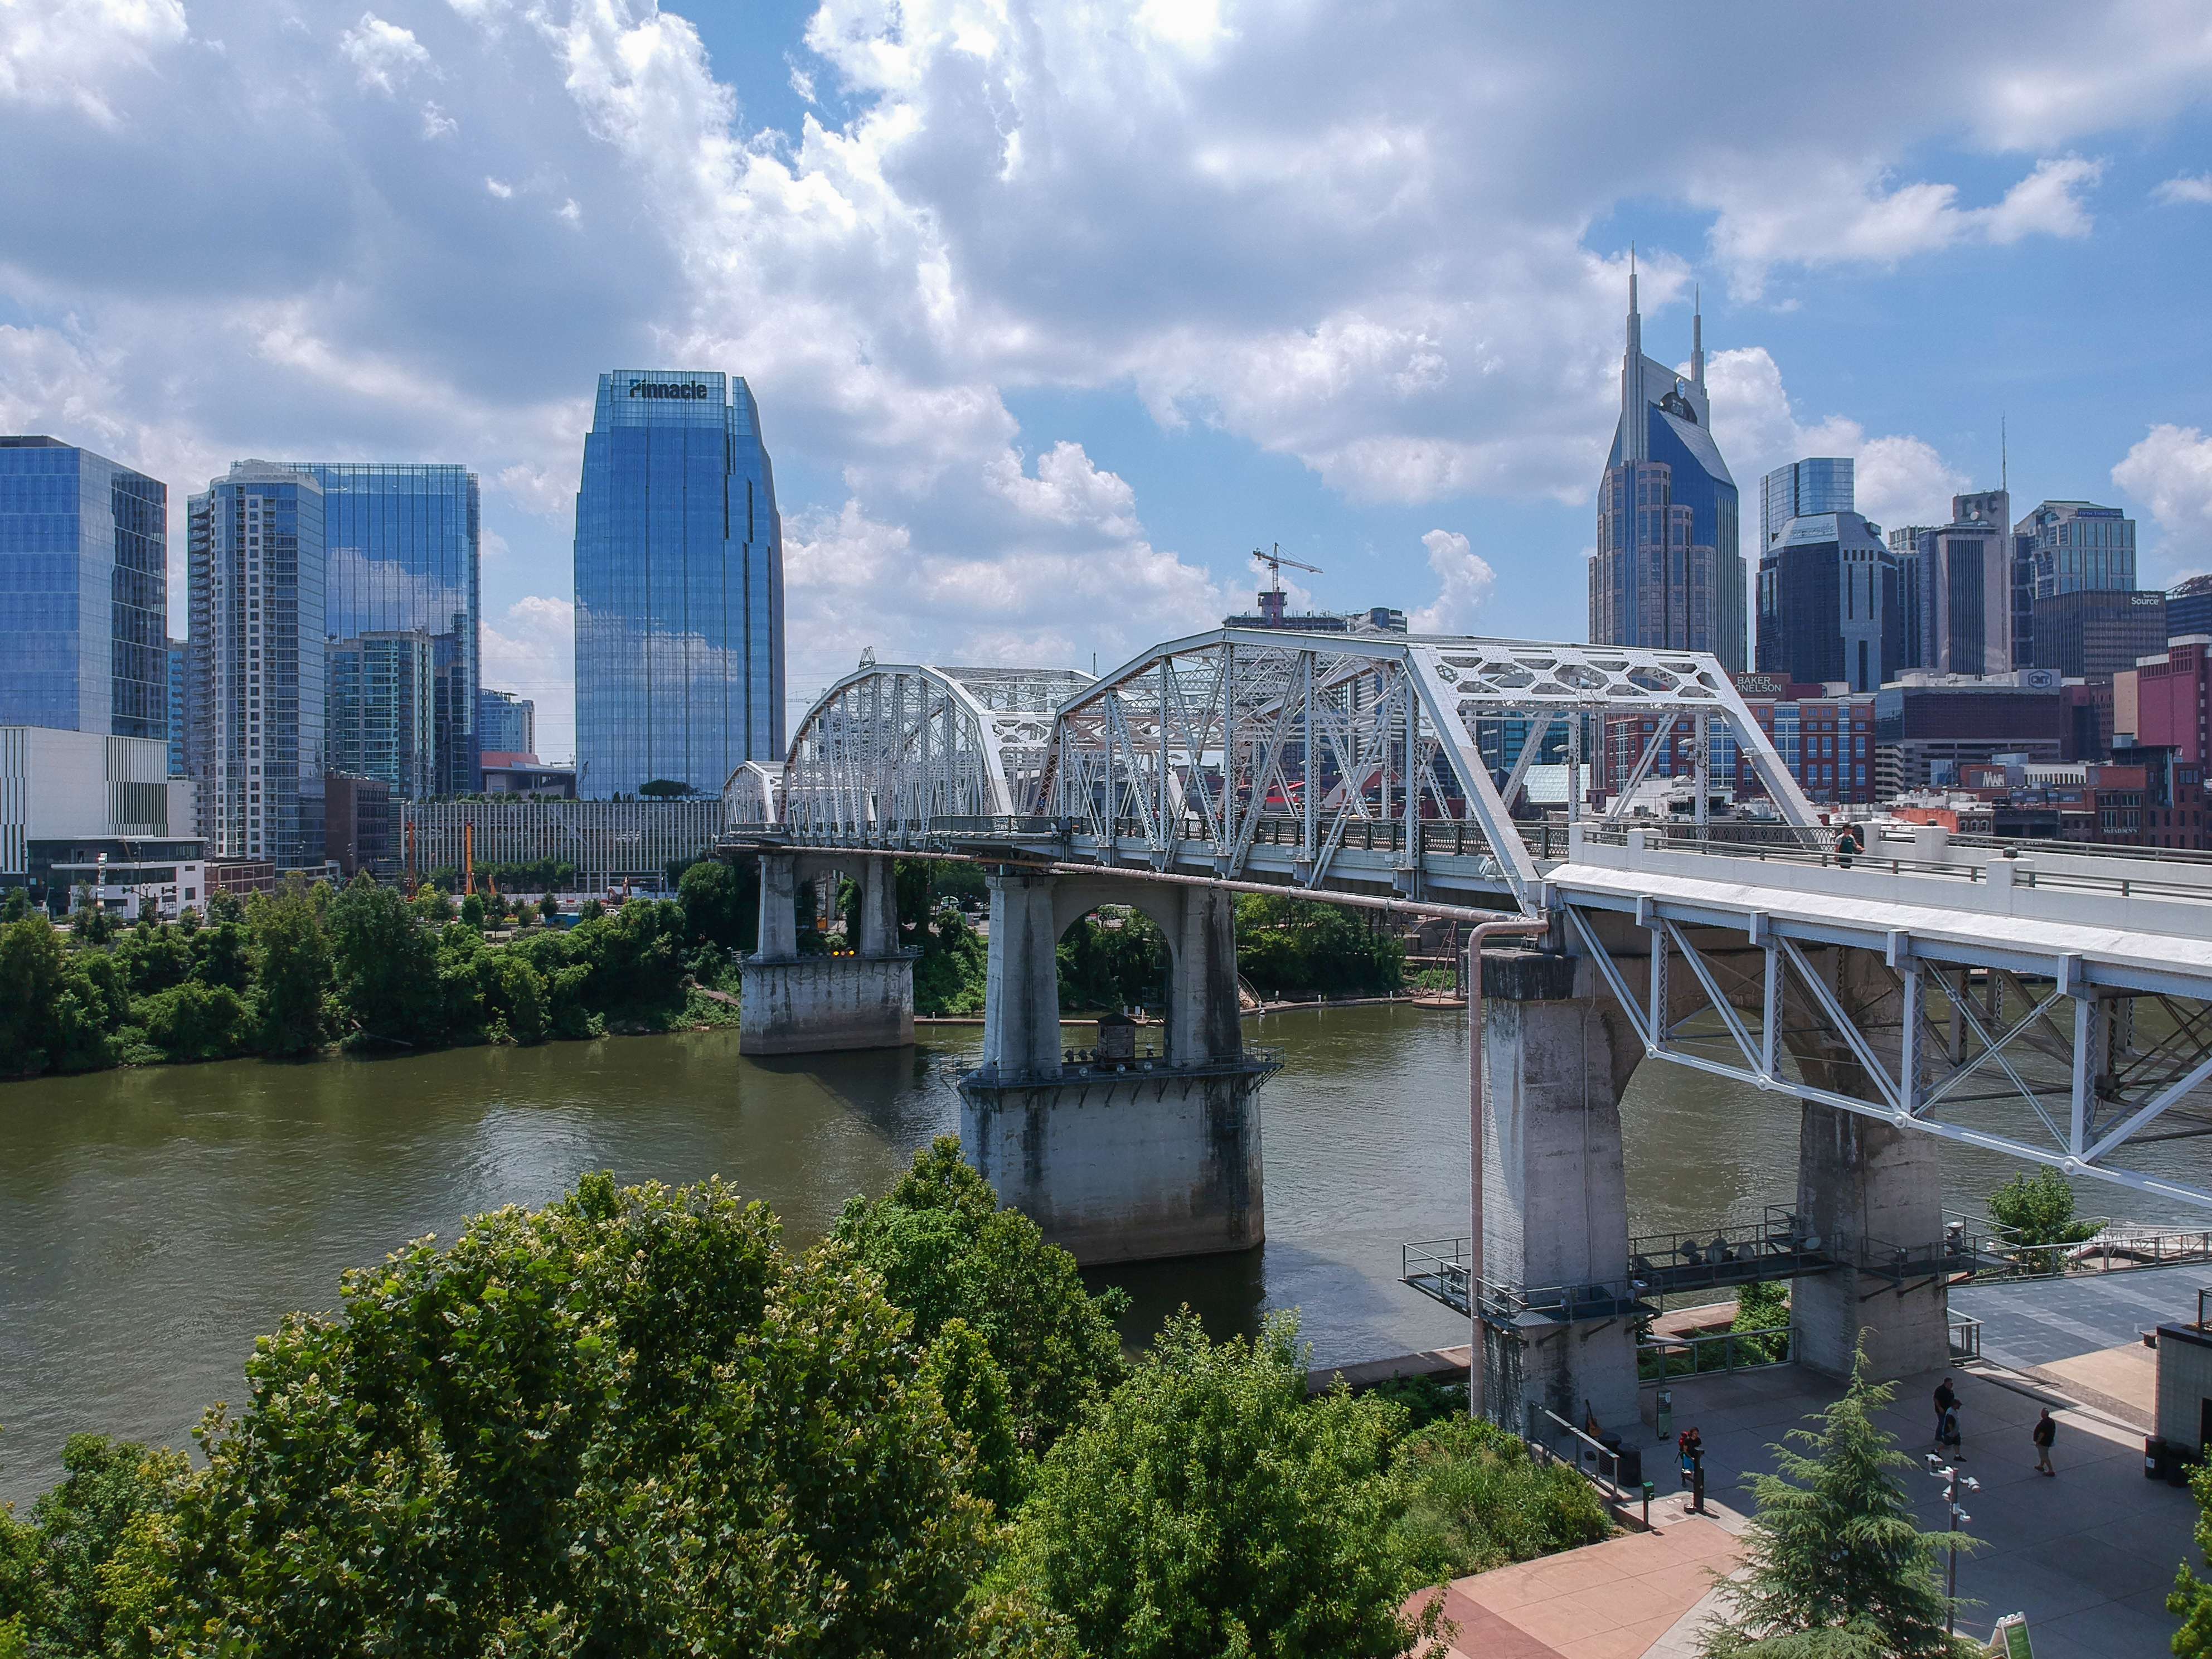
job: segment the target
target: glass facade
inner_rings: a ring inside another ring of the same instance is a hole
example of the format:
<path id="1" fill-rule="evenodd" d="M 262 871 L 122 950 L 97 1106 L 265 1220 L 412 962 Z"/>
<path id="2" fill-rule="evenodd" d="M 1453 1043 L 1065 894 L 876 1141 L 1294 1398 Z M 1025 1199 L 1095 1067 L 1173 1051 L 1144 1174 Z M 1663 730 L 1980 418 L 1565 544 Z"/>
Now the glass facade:
<path id="1" fill-rule="evenodd" d="M 1601 483 L 1598 545 L 1589 564 L 1589 637 L 1594 643 L 1708 651 L 1731 673 L 1745 669 L 1747 580 L 1739 541 L 1739 492 L 1711 434 L 1700 327 L 1687 378 L 1642 353 L 1640 318 L 1632 276 L 1620 422 Z"/>
<path id="2" fill-rule="evenodd" d="M 1808 458 L 1774 470 L 1761 478 L 1761 550 L 1774 544 L 1793 518 L 1855 511 L 1855 460 L 1850 458 Z"/>
<path id="3" fill-rule="evenodd" d="M 534 702 L 504 691 L 486 689 L 479 693 L 479 736 L 481 753 L 535 757 Z"/>
<path id="4" fill-rule="evenodd" d="M 2134 592 L 2136 586 L 2135 524 L 2118 509 L 2081 501 L 2045 501 L 2015 526 L 2015 535 L 2023 541 L 2022 553 L 2032 562 L 2033 598 L 2039 600 L 2078 592 Z"/>
<path id="5" fill-rule="evenodd" d="M 164 484 L 90 452 L 45 436 L 0 436 L 0 722 L 161 739 L 168 735 L 167 636 L 167 495 Z"/>
<path id="6" fill-rule="evenodd" d="M 464 466 L 441 464 L 295 463 L 320 485 L 326 555 L 325 633 L 332 655 L 329 736 L 334 768 L 384 780 L 404 799 L 468 792 L 478 787 L 477 694 L 479 683 L 480 495 L 478 478 Z"/>
<path id="7" fill-rule="evenodd" d="M 324 636 L 326 562 L 322 490 L 313 477 L 289 466 L 252 460 L 237 465 L 189 503 L 188 563 L 190 614 L 186 737 L 188 773 L 198 782 L 200 831 L 214 857 L 265 860 L 282 870 L 319 866 L 325 857 L 324 785 L 328 654 Z"/>
<path id="8" fill-rule="evenodd" d="M 1907 594 L 1899 571 L 1897 555 L 1879 538 L 1875 527 L 1856 512 L 1841 511 L 1790 520 L 1761 557 L 1758 582 L 1757 672 L 1804 684 L 1841 684 L 1852 691 L 1870 692 L 1897 674 L 1905 648 Z"/>
<path id="9" fill-rule="evenodd" d="M 741 377 L 665 370 L 619 371 L 600 376 L 592 429 L 586 440 L 574 545 L 578 793 L 590 799 L 633 793 L 645 782 L 664 779 L 718 795 L 732 770 L 747 760 L 780 760 L 783 755 L 785 661 L 780 520 L 755 399 Z"/>
<path id="10" fill-rule="evenodd" d="M 185 641 L 171 639 L 167 641 L 167 764 L 171 777 L 185 776 L 185 744 L 188 666 L 188 647 Z"/>

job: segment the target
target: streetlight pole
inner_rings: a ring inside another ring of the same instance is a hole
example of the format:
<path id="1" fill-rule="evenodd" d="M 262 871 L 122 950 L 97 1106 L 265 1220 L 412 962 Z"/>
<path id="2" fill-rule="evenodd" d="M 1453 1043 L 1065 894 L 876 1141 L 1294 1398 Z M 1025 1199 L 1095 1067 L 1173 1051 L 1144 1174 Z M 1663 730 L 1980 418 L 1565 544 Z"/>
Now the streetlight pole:
<path id="1" fill-rule="evenodd" d="M 1955 1634 L 1957 1542 L 1955 1538 L 1962 1524 L 1970 1523 L 1972 1517 L 1960 1509 L 1958 1500 L 1960 1486 L 1970 1491 L 1979 1491 L 1978 1482 L 1973 1477 L 1963 1475 L 1954 1466 L 1943 1462 L 1936 1454 L 1927 1454 L 1928 1468 L 1931 1475 L 1945 1482 L 1945 1502 L 1948 1517 L 1948 1530 L 1953 1538 L 1948 1552 L 1946 1610 L 1947 1635 Z"/>

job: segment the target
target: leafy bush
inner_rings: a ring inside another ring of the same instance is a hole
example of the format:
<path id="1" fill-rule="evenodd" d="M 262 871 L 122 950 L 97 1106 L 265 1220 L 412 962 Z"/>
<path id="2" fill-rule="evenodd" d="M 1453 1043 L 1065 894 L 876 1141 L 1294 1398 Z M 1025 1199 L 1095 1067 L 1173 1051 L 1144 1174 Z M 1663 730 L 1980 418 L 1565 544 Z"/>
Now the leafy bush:
<path id="1" fill-rule="evenodd" d="M 253 1034 L 254 1017 L 246 1001 L 230 988 L 189 981 L 139 1000 L 134 1006 L 135 1021 L 144 1030 L 148 1042 L 167 1060 L 196 1061 L 228 1058 L 248 1051 Z"/>
<path id="2" fill-rule="evenodd" d="M 1562 1464 L 1533 1461 L 1525 1443 L 1489 1422 L 1461 1414 L 1437 1418 L 1398 1446 L 1391 1474 L 1404 1510 L 1395 1527 L 1394 1541 L 1422 1583 L 1436 1583 L 1595 1541 L 1607 1536 L 1613 1528 L 1593 1490 L 1574 1470 Z"/>
<path id="3" fill-rule="evenodd" d="M 1264 895 L 1245 895 L 1237 902 L 1237 937 L 1240 971 L 1254 986 L 1271 994 L 1381 995 L 1402 988 L 1404 949 L 1401 940 L 1372 932 L 1361 916 L 1339 905 Z"/>

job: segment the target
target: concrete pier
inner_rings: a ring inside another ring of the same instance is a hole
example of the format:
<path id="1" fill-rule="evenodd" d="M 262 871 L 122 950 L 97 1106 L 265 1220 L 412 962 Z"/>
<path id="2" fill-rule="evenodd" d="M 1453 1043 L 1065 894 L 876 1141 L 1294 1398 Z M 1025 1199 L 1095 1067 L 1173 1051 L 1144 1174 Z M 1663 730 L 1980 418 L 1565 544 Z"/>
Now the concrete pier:
<path id="1" fill-rule="evenodd" d="M 896 916 L 893 867 L 889 858 L 871 857 L 843 861 L 774 853 L 763 856 L 757 952 L 745 958 L 741 988 L 740 1047 L 751 1055 L 805 1054 L 908 1046 L 914 1042 L 913 956 L 902 947 Z M 852 955 L 801 955 L 798 949 L 795 898 L 801 884 L 848 875 L 861 887 L 860 935 Z"/>
<path id="2" fill-rule="evenodd" d="M 1593 964 L 1571 957 L 1492 951 L 1484 954 L 1483 1098 L 1481 1103 L 1483 1278 L 1522 1290 L 1626 1285 L 1629 1270 L 1626 1185 L 1619 1105 L 1642 1051 L 1632 1027 L 1595 982 Z M 1636 1423 L 1638 1412 L 1633 1316 L 1605 1309 L 1571 1321 L 1538 1320 L 1486 1326 L 1482 1407 L 1503 1423 L 1524 1430 L 1533 1411 L 1547 1408 L 1579 1428 L 1591 1414 L 1609 1432 Z"/>
<path id="3" fill-rule="evenodd" d="M 988 877 L 992 906 L 983 1063 L 962 1080 L 962 1139 L 968 1158 L 1009 1206 L 1019 1209 L 1084 1264 L 1242 1251 L 1265 1241 L 1261 1128 L 1255 1091 L 1276 1063 L 1243 1050 L 1237 1006 L 1232 897 L 1215 890 L 1080 880 L 1010 871 Z M 1104 902 L 1137 906 L 1160 926 L 1171 951 L 1170 995 L 1164 1054 L 1123 1061 L 1072 1058 L 1061 1045 L 1055 947 L 1064 928 Z"/>

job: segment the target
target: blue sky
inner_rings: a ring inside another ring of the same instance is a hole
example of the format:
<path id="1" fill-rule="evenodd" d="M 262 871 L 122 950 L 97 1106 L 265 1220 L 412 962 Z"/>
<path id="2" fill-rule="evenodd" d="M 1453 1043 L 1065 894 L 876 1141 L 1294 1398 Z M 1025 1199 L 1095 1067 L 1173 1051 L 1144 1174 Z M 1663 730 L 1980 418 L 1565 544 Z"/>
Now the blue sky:
<path id="1" fill-rule="evenodd" d="M 1322 605 L 1396 605 L 1442 629 L 1579 638 L 1595 482 L 1612 427 L 1628 247 L 1639 247 L 1653 355 L 1686 357 L 1691 284 L 1702 284 L 1717 433 L 1750 503 L 1759 470 L 1805 453 L 1858 455 L 1863 510 L 1889 525 L 1938 518 L 1954 489 L 1995 483 L 2003 416 L 2019 510 L 2048 495 L 2118 501 L 2139 519 L 2146 582 L 2212 568 L 2212 345 L 2202 292 L 2212 238 L 2212 16 L 2199 4 L 1654 9 L 1164 1 L 1085 8 L 965 0 L 652 7 L 638 0 L 368 0 L 334 7 L 243 0 L 62 0 L 0 10 L 0 430 L 53 432 L 153 471 L 183 495 L 243 455 L 461 460 L 484 477 L 486 680 L 538 696 L 544 752 L 568 745 L 570 507 L 594 374 L 610 367 L 714 368 L 747 375 L 762 403 L 786 521 L 793 709 L 858 656 L 1101 665 L 1249 603 L 1256 544 L 1324 567 L 1303 586 Z"/>

